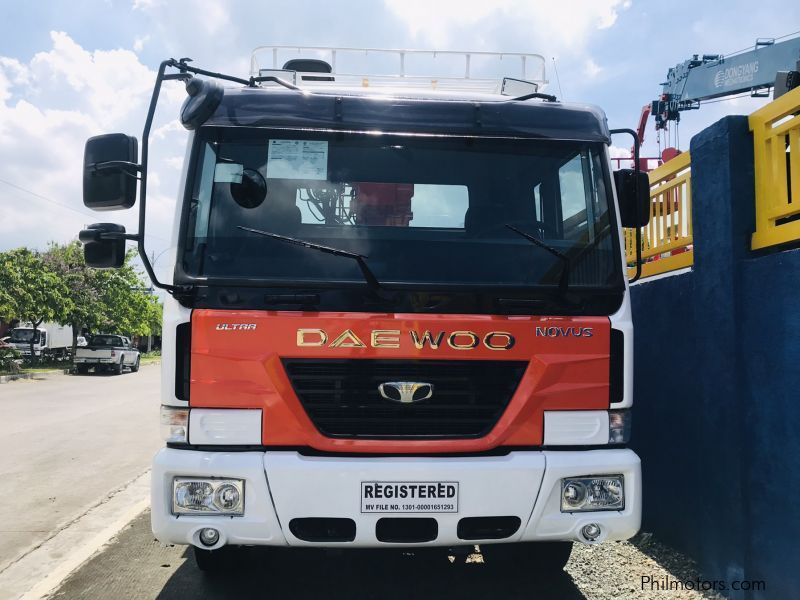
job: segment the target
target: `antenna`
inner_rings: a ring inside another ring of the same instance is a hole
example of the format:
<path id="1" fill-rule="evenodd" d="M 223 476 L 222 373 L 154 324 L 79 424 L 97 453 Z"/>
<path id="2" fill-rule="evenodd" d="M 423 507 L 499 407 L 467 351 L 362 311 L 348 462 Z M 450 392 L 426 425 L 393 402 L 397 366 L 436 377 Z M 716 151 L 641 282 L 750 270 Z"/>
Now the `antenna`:
<path id="1" fill-rule="evenodd" d="M 559 90 L 559 96 L 562 102 L 567 101 L 564 95 L 561 87 L 560 80 L 556 64 L 556 58 L 552 57 L 553 66 L 556 79 Z"/>

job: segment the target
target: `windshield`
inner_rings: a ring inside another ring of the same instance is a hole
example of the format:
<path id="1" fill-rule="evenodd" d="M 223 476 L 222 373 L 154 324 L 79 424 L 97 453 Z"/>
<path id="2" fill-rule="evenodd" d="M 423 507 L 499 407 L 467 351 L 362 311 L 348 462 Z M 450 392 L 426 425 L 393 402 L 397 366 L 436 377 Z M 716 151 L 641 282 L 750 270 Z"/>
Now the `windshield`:
<path id="1" fill-rule="evenodd" d="M 91 346 L 123 346 L 121 338 L 116 336 L 100 335 L 96 335 L 91 338 Z"/>
<path id="2" fill-rule="evenodd" d="M 616 244 L 601 145 L 575 142 L 283 132 L 264 130 L 209 129 L 201 140 L 185 223 L 182 268 L 187 275 L 212 279 L 239 279 L 301 282 L 365 282 L 357 261 L 255 233 L 242 228 L 256 229 L 361 255 L 381 285 L 395 283 L 535 286 L 559 284 L 567 261 L 569 288 L 621 286 L 621 260 Z M 544 244 L 532 243 L 513 228 L 535 237 Z"/>
<path id="3" fill-rule="evenodd" d="M 34 336 L 34 329 L 14 329 L 11 333 L 10 342 L 19 343 L 30 343 L 32 340 L 35 343 L 39 343 L 41 332 L 40 330 L 36 330 L 36 335 Z"/>

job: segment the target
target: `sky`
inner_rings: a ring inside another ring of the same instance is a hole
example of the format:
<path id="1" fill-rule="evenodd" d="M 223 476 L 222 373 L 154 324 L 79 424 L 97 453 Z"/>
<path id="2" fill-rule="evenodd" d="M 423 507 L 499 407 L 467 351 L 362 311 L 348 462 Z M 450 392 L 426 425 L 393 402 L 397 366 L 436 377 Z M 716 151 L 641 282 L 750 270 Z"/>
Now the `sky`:
<path id="1" fill-rule="evenodd" d="M 718 3 L 677 0 L 668 3 L 637 0 L 263 0 L 259 2 L 240 0 L 73 0 L 69 2 L 0 0 L 0 251 L 22 245 L 44 249 L 50 241 L 67 242 L 86 224 L 113 220 L 135 232 L 136 211 L 95 213 L 83 207 L 81 199 L 83 145 L 89 136 L 119 131 L 140 137 L 158 63 L 165 58 L 191 57 L 199 67 L 247 77 L 251 50 L 260 45 L 296 45 L 434 49 L 538 53 L 545 57 L 549 91 L 564 99 L 597 104 L 606 111 L 611 127 L 635 127 L 642 107 L 658 96 L 668 68 L 698 53 L 729 53 L 752 46 L 756 38 L 780 36 L 800 30 L 800 4 L 796 0 L 760 1 L 728 0 L 722 8 Z M 151 170 L 149 174 L 147 246 L 161 278 L 169 277 L 172 222 L 187 134 L 175 119 L 186 92 L 175 81 L 168 86 L 158 110 L 151 143 Z M 680 148 L 687 149 L 691 136 L 726 114 L 749 114 L 766 101 L 746 98 L 711 104 L 685 114 L 680 127 Z M 646 132 L 645 155 L 658 152 L 652 120 Z M 618 149 L 630 147 L 627 138 L 614 141 Z"/>

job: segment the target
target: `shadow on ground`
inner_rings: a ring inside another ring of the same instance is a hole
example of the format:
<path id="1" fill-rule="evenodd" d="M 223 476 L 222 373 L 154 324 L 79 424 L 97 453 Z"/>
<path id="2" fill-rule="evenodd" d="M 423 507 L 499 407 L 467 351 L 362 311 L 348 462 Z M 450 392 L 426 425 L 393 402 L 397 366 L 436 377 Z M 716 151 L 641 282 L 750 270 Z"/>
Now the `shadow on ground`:
<path id="1" fill-rule="evenodd" d="M 190 550 L 186 551 L 186 561 L 170 578 L 157 597 L 161 600 L 182 599 L 197 594 L 206 598 L 251 597 L 266 595 L 275 598 L 309 599 L 330 598 L 372 598 L 384 600 L 419 598 L 480 598 L 529 599 L 534 598 L 573 599 L 584 598 L 566 572 L 534 577 L 526 566 L 475 564 L 451 563 L 445 551 L 422 554 L 406 554 L 396 551 L 343 551 L 334 555 L 330 551 L 287 549 L 249 549 L 238 570 L 220 576 L 208 577 L 197 570 Z"/>
<path id="2" fill-rule="evenodd" d="M 543 576 L 534 574 L 529 565 L 513 564 L 466 563 L 464 553 L 452 563 L 446 551 L 409 554 L 398 551 L 325 551 L 313 549 L 290 549 L 250 548 L 237 558 L 237 567 L 219 576 L 210 577 L 197 570 L 190 548 L 163 546 L 153 539 L 149 525 L 149 513 L 144 513 L 123 531 L 116 540 L 72 575 L 51 597 L 58 599 L 117 600 L 124 598 L 168 600 L 242 598 L 289 598 L 293 600 L 328 598 L 406 600 L 417 598 L 502 599 L 548 599 L 571 600 L 584 598 L 569 574 L 563 571 Z"/>

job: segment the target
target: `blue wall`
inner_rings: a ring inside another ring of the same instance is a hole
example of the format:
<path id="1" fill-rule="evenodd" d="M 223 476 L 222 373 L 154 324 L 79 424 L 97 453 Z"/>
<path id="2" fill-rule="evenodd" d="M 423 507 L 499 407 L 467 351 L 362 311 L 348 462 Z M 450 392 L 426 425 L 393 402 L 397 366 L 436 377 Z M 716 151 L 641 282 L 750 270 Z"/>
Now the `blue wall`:
<path id="1" fill-rule="evenodd" d="M 755 254 L 749 250 L 754 224 L 753 148 L 746 117 L 727 117 L 695 136 L 691 141 L 694 245 L 694 267 L 692 272 L 641 283 L 631 288 L 635 325 L 635 420 L 632 444 L 643 459 L 644 528 L 698 560 L 705 580 L 763 579 L 767 585 L 765 594 L 728 595 L 732 597 L 790 598 L 800 595 L 800 358 L 800 294 L 800 249 Z"/>

